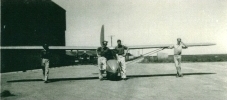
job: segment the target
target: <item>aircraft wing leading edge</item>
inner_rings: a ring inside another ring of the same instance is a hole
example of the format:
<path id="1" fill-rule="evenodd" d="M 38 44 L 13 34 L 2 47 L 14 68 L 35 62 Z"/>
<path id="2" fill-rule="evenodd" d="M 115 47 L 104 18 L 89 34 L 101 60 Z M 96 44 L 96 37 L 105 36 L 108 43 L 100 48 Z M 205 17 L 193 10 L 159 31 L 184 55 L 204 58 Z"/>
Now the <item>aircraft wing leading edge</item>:
<path id="1" fill-rule="evenodd" d="M 97 46 L 50 46 L 49 49 L 64 50 L 95 50 L 99 47 Z M 173 45 L 174 44 L 162 44 L 158 45 L 142 45 L 132 46 L 128 46 L 129 49 L 142 49 L 157 48 L 166 48 Z M 1 46 L 0 49 L 43 49 L 43 47 L 41 46 Z M 202 46 L 207 46 L 216 45 L 213 43 L 189 43 L 185 45 L 189 46 L 187 47 Z"/>
<path id="2" fill-rule="evenodd" d="M 129 49 L 143 49 L 156 48 L 169 48 L 167 47 L 174 45 L 172 44 L 161 44 L 159 45 L 142 45 L 132 46 L 128 46 Z M 215 43 L 187 43 L 185 44 L 189 47 L 202 46 L 208 46 L 215 45 Z"/>
<path id="3" fill-rule="evenodd" d="M 97 46 L 49 46 L 49 49 L 62 50 L 95 50 L 99 47 Z M 1 46 L 0 49 L 43 49 L 43 47 L 41 46 Z"/>

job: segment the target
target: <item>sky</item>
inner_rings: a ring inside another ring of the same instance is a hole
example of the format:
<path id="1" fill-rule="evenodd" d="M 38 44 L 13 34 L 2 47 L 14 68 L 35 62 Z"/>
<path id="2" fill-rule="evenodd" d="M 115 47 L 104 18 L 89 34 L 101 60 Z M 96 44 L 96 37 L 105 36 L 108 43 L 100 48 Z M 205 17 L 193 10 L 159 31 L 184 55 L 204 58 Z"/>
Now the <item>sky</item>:
<path id="1" fill-rule="evenodd" d="M 202 47 L 192 47 L 187 49 L 183 51 L 183 54 L 220 54 L 227 53 L 227 44 L 226 46 L 227 38 L 227 0 L 51 0 L 66 10 L 66 46 L 100 46 L 99 39 L 100 38 L 101 26 L 104 25 L 105 29 L 105 40 L 109 41 L 109 47 L 110 45 L 110 35 L 113 35 L 113 44 L 115 47 L 117 39 L 121 39 L 124 45 L 143 45 L 166 44 L 175 44 L 178 37 L 181 38 L 184 43 L 201 43 L 205 42 L 216 43 L 216 46 Z M 167 50 L 161 51 L 165 53 L 173 54 L 173 50 Z M 145 50 L 146 52 L 151 50 Z"/>

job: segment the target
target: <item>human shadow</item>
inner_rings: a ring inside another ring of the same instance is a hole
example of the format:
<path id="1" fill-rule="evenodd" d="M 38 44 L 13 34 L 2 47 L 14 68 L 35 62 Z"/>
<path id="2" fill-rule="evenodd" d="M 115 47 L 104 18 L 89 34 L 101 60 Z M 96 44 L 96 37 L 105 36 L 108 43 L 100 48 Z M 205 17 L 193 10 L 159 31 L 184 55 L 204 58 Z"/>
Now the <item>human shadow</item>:
<path id="1" fill-rule="evenodd" d="M 48 80 L 51 82 L 51 83 L 53 82 L 64 81 L 68 81 L 83 80 L 94 80 L 99 78 L 97 77 L 80 77 L 76 78 L 52 78 Z M 149 75 L 130 75 L 126 76 L 129 78 L 127 79 L 138 78 L 153 77 L 157 77 L 172 76 L 176 76 L 176 74 L 151 74 Z M 19 80 L 14 80 L 6 81 L 10 83 L 17 82 L 27 82 L 40 81 L 44 81 L 41 79 L 23 79 Z M 204 75 L 217 74 L 215 73 L 208 73 L 204 72 L 200 72 L 198 73 L 183 73 L 184 76 L 199 75 Z M 106 80 L 105 78 L 104 80 Z"/>
<path id="2" fill-rule="evenodd" d="M 64 81 L 78 80 L 89 80 L 98 79 L 98 77 L 80 77 L 78 78 L 52 78 L 48 80 L 51 82 Z M 41 79 L 23 79 L 19 80 L 14 80 L 6 81 L 10 83 L 13 82 L 27 82 L 40 81 L 44 81 Z"/>

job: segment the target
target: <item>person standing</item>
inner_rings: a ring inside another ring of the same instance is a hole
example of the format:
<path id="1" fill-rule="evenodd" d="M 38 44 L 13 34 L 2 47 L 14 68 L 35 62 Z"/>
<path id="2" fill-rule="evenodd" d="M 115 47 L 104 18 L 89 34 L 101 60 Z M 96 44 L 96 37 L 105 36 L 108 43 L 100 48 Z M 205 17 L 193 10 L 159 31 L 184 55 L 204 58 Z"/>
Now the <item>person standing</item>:
<path id="1" fill-rule="evenodd" d="M 98 57 L 98 61 L 99 71 L 99 78 L 101 82 L 103 79 L 103 75 L 106 70 L 107 63 L 106 65 L 107 59 L 110 53 L 110 50 L 107 46 L 108 41 L 107 43 L 107 41 L 103 41 L 102 44 L 103 44 L 102 47 L 97 48 L 96 52 Z"/>
<path id="2" fill-rule="evenodd" d="M 120 64 L 121 68 L 121 77 L 123 80 L 127 80 L 126 73 L 126 66 L 125 57 L 128 51 L 128 47 L 125 46 L 121 44 L 121 40 L 117 40 L 117 44 L 119 44 L 115 47 L 116 55 L 117 59 L 119 64 Z M 126 52 L 124 51 L 127 50 Z"/>
<path id="3" fill-rule="evenodd" d="M 175 48 L 174 49 L 174 61 L 177 72 L 177 77 L 183 77 L 183 75 L 181 71 L 181 60 L 182 48 L 185 49 L 187 48 L 187 44 L 186 46 L 181 40 L 181 38 L 177 38 L 177 44 L 174 45 L 169 47 L 171 49 Z"/>
<path id="4" fill-rule="evenodd" d="M 49 65 L 50 59 L 49 61 L 50 57 L 50 53 L 48 44 L 44 44 L 43 46 L 43 50 L 41 52 L 41 61 L 42 59 L 41 65 L 43 72 L 44 80 L 43 78 L 44 82 L 45 83 L 49 83 L 48 77 L 49 75 Z"/>

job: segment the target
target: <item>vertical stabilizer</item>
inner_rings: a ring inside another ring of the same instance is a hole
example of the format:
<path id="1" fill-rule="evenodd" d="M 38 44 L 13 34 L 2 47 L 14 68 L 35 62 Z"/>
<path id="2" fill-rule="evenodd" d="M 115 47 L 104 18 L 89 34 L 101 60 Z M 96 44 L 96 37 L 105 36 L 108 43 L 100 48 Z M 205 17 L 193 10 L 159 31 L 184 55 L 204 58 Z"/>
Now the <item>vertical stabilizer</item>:
<path id="1" fill-rule="evenodd" d="M 100 44 L 102 47 L 102 43 L 104 40 L 104 25 L 102 25 L 100 36 Z"/>

